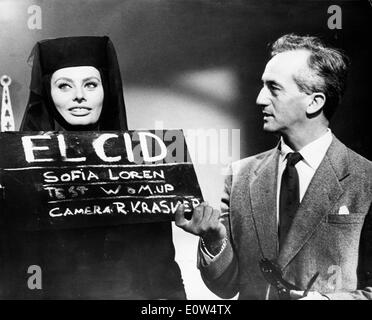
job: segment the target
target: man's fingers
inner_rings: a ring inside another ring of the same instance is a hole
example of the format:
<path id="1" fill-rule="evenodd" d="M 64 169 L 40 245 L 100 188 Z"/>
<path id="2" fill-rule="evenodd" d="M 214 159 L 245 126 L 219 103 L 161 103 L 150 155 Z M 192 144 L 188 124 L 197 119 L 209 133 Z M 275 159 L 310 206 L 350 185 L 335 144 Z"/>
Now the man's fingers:
<path id="1" fill-rule="evenodd" d="M 219 210 L 215 209 L 213 209 L 211 214 L 209 220 L 215 224 L 215 223 L 220 221 L 220 219 L 219 219 L 221 214 Z"/>
<path id="2" fill-rule="evenodd" d="M 176 211 L 175 214 L 175 224 L 179 227 L 183 229 L 189 224 L 189 222 L 185 217 L 184 212 L 185 206 L 182 204 L 178 206 Z"/>
<path id="3" fill-rule="evenodd" d="M 203 221 L 205 222 L 209 221 L 211 216 L 212 216 L 213 212 L 213 208 L 209 206 L 205 206 L 204 209 L 203 217 Z"/>
<path id="4" fill-rule="evenodd" d="M 220 238 L 225 236 L 226 232 L 225 228 L 219 220 L 220 214 L 218 210 L 215 210 L 206 203 L 204 202 L 194 209 L 193 214 L 191 220 L 186 220 L 184 213 L 185 205 L 180 205 L 177 209 L 175 213 L 175 222 L 177 226 L 181 228 L 185 231 L 191 233 L 195 235 L 213 238 Z"/>
<path id="5" fill-rule="evenodd" d="M 191 223 L 195 226 L 201 225 L 200 224 L 203 218 L 204 214 L 204 208 L 205 204 L 204 202 L 202 203 L 194 209 L 191 221 Z"/>
<path id="6" fill-rule="evenodd" d="M 201 232 L 204 232 L 211 228 L 210 221 L 210 216 L 211 216 L 213 212 L 213 208 L 207 205 L 203 207 L 203 216 L 200 222 L 199 227 Z"/>

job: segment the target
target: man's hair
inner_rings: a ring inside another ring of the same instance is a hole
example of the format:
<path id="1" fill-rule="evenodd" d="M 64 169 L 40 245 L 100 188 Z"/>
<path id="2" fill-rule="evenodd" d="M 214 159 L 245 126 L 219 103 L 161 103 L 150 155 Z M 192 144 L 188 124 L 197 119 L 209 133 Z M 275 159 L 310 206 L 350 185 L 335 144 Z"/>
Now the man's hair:
<path id="1" fill-rule="evenodd" d="M 293 34 L 286 34 L 274 42 L 271 47 L 271 57 L 283 52 L 297 50 L 308 50 L 310 53 L 307 63 L 310 70 L 310 74 L 306 72 L 294 76 L 294 79 L 300 90 L 309 94 L 316 92 L 321 92 L 325 94 L 326 98 L 325 106 L 323 108 L 324 115 L 328 120 L 333 115 L 337 107 L 346 88 L 346 83 L 349 64 L 349 59 L 344 53 L 337 49 L 326 46 L 318 37 L 306 36 L 300 36 Z"/>

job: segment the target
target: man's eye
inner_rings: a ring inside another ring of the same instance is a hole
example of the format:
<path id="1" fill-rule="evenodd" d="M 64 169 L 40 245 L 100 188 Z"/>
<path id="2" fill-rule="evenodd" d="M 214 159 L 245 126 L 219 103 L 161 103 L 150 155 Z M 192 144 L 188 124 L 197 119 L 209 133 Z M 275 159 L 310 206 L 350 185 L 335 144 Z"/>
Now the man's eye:
<path id="1" fill-rule="evenodd" d="M 90 89 L 93 89 L 97 87 L 99 85 L 95 82 L 88 82 L 85 84 L 85 88 L 86 87 Z"/>
<path id="2" fill-rule="evenodd" d="M 272 91 L 279 91 L 280 89 L 280 88 L 274 85 L 269 85 L 269 89 Z"/>

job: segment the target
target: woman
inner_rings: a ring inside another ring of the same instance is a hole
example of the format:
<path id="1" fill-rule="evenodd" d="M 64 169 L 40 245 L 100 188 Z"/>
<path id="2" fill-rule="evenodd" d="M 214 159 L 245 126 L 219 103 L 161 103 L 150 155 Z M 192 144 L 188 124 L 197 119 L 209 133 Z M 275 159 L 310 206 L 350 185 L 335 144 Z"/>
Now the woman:
<path id="1" fill-rule="evenodd" d="M 179 268 L 174 259 L 175 252 L 172 240 L 171 223 L 161 223 L 126 225 L 83 229 L 36 232 L 21 236 L 16 250 L 22 250 L 22 246 L 27 246 L 29 252 L 23 256 L 37 255 L 39 265 L 43 272 L 43 289 L 32 292 L 22 289 L 26 285 L 21 283 L 10 295 L 23 298 L 35 298 L 38 294 L 40 298 L 63 299 L 107 299 L 186 299 Z M 36 44 L 31 55 L 33 64 L 29 100 L 21 127 L 23 131 L 127 130 L 125 110 L 120 72 L 114 47 L 108 37 L 70 37 L 42 41 Z"/>

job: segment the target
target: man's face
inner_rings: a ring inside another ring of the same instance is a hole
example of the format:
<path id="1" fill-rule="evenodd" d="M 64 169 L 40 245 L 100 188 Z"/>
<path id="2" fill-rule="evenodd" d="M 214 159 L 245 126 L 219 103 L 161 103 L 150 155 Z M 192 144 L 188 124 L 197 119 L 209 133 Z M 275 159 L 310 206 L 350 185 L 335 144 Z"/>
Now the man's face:
<path id="1" fill-rule="evenodd" d="M 263 129 L 269 132 L 275 132 L 285 134 L 289 134 L 302 129 L 304 124 L 307 119 L 306 110 L 311 101 L 310 97 L 305 93 L 300 91 L 294 79 L 294 75 L 299 75 L 310 72 L 306 62 L 310 54 L 307 50 L 296 50 L 294 51 L 288 51 L 280 53 L 274 56 L 267 64 L 262 77 L 263 86 L 257 98 L 256 103 L 262 108 L 264 124 Z"/>

